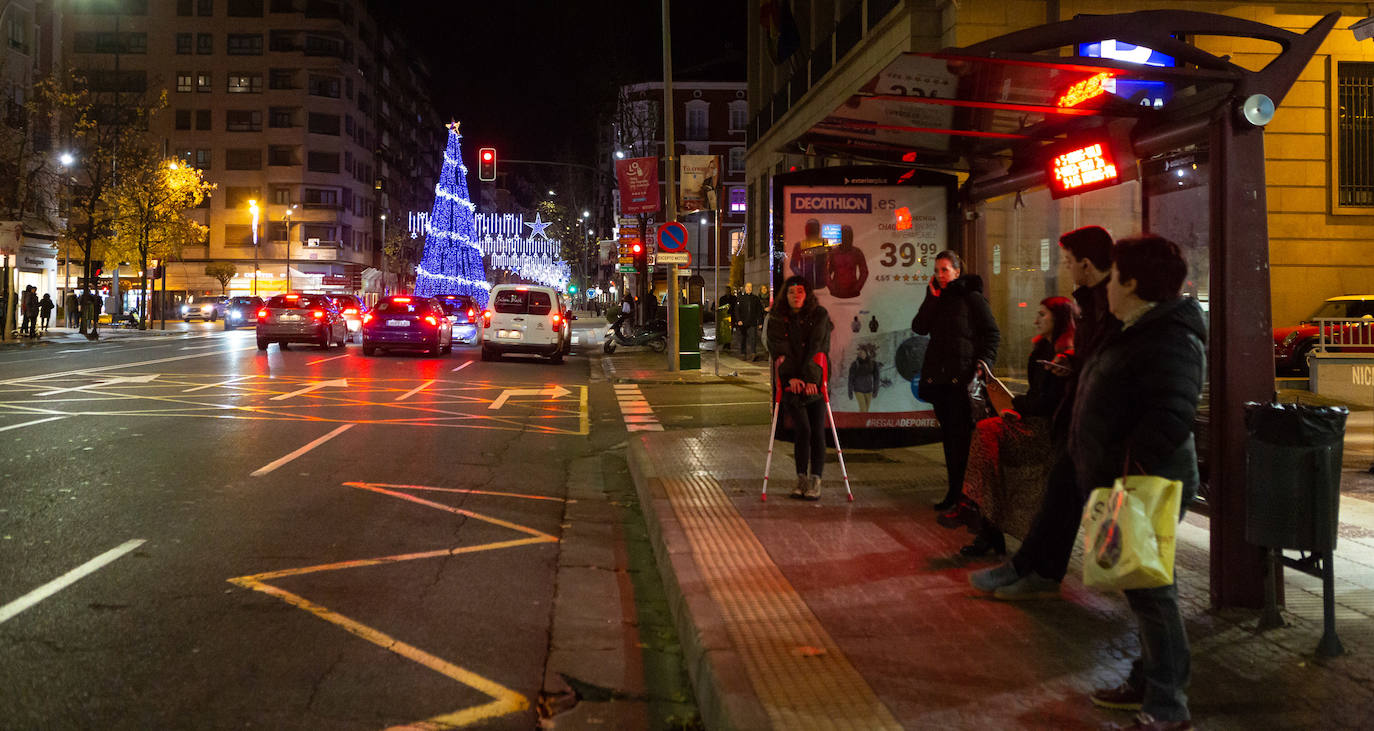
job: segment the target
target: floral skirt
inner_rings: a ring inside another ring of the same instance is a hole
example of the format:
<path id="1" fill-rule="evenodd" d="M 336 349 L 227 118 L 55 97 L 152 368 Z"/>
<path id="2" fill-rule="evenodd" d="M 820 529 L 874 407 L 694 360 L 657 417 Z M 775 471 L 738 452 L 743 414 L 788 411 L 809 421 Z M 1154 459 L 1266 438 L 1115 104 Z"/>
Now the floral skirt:
<path id="1" fill-rule="evenodd" d="M 978 421 L 971 445 L 963 489 L 964 495 L 978 504 L 984 517 L 1003 531 L 1019 537 L 1024 537 L 1041 505 L 1052 460 L 1049 419 L 1037 417 L 1007 420 L 997 416 Z"/>

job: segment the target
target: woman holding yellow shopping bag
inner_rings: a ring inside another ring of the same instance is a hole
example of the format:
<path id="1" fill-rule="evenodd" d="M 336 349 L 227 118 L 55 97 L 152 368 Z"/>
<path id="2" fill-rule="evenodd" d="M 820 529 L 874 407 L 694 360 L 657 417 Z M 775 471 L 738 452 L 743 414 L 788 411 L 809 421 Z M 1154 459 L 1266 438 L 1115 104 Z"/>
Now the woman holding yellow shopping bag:
<path id="1" fill-rule="evenodd" d="M 1206 322 L 1196 299 L 1179 295 L 1187 275 L 1187 264 L 1177 245 L 1159 236 L 1146 235 L 1117 241 L 1107 291 L 1110 309 L 1122 325 L 1106 339 L 1082 371 L 1070 428 L 1069 449 L 1083 495 L 1097 487 L 1109 487 L 1126 472 L 1161 477 L 1182 482 L 1182 506 L 1187 506 L 1197 491 L 1198 476 L 1193 427 L 1205 373 Z M 1107 708 L 1141 711 L 1131 729 L 1191 729 L 1186 692 L 1190 674 L 1190 651 L 1178 602 L 1176 582 L 1168 585 L 1124 592 L 1137 619 L 1142 657 L 1133 663 L 1128 679 L 1116 688 L 1097 690 L 1090 697 L 1095 704 Z"/>

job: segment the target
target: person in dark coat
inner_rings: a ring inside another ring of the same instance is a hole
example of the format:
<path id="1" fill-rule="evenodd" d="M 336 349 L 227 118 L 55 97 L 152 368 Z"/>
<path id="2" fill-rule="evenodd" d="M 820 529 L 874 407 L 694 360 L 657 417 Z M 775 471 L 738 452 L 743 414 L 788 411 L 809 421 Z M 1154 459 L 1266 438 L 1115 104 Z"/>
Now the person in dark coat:
<path id="1" fill-rule="evenodd" d="M 1199 479 L 1193 429 L 1205 376 L 1206 320 L 1196 299 L 1180 296 L 1188 265 L 1178 246 L 1163 237 L 1146 235 L 1117 241 L 1107 293 L 1111 311 L 1121 322 L 1121 328 L 1108 335 L 1082 370 L 1069 429 L 1069 447 L 1081 495 L 1111 484 L 1126 471 L 1183 482 L 1180 519 L 1197 491 Z M 1137 620 L 1142 650 L 1126 681 L 1117 687 L 1095 691 L 1090 698 L 1099 706 L 1124 709 L 1139 704 L 1138 728 L 1162 729 L 1191 728 L 1186 692 L 1190 676 L 1190 650 L 1178 603 L 1177 585 L 1124 591 Z"/>
<path id="2" fill-rule="evenodd" d="M 792 423 L 794 435 L 794 458 L 798 480 L 789 497 L 813 500 L 819 500 L 825 453 L 825 429 L 826 406 L 823 392 L 825 376 L 818 355 L 828 359 L 829 342 L 833 325 L 826 310 L 820 306 L 808 280 L 795 274 L 783 283 L 783 297 L 775 301 L 767 330 L 769 349 L 775 369 L 776 382 L 781 389 L 780 407 Z"/>
<path id="3" fill-rule="evenodd" d="M 1065 395 L 1051 422 L 1051 443 L 1054 456 L 1041 504 L 1020 546 L 1010 561 L 1002 565 L 970 574 L 970 584 L 998 599 L 1011 600 L 1059 597 L 1061 580 L 1066 573 L 1078 530 L 1083 506 L 1072 461 L 1067 450 L 1067 435 L 1081 366 L 1094 354 L 1104 338 L 1120 325 L 1108 307 L 1107 292 L 1114 243 L 1110 234 L 1099 226 L 1086 226 L 1060 236 L 1061 264 L 1077 287 L 1072 293 L 1078 309 L 1075 319 L 1074 351 L 1068 362 Z"/>
<path id="4" fill-rule="evenodd" d="M 48 330 L 53 309 L 55 308 L 55 304 L 47 292 L 42 297 L 38 304 L 41 329 L 44 333 Z"/>
<path id="5" fill-rule="evenodd" d="M 22 293 L 21 312 L 23 319 L 21 326 L 21 334 L 30 337 L 37 337 L 37 321 L 39 313 L 39 300 L 34 285 L 27 285 Z"/>
<path id="6" fill-rule="evenodd" d="M 921 370 L 920 398 L 933 406 L 942 430 L 942 441 L 948 476 L 947 493 L 934 508 L 942 513 L 958 507 L 974 424 L 966 387 L 973 378 L 978 363 L 993 364 L 1000 340 L 1000 332 L 982 293 L 982 279 L 976 275 L 962 276 L 962 263 L 956 252 L 945 250 L 936 255 L 934 276 L 930 281 L 926 297 L 912 321 L 911 330 L 919 335 L 929 335 L 930 339 Z"/>
<path id="7" fill-rule="evenodd" d="M 762 301 L 753 292 L 752 283 L 745 282 L 743 294 L 737 295 L 733 320 L 736 331 L 736 339 L 739 344 L 739 355 L 742 359 L 751 360 L 756 356 L 758 348 L 758 328 L 762 325 L 764 313 Z"/>
<path id="8" fill-rule="evenodd" d="M 878 391 L 881 383 L 881 364 L 876 359 L 876 346 L 872 344 L 859 345 L 856 359 L 850 364 L 848 375 L 848 394 L 851 399 L 856 399 L 859 411 L 864 414 L 870 410 L 872 399 Z"/>

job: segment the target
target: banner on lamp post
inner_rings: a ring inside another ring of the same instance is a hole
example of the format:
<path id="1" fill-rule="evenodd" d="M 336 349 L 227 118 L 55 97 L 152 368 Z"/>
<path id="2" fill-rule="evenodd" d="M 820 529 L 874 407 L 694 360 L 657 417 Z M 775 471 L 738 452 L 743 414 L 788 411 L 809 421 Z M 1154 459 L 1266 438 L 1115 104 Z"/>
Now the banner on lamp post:
<path id="1" fill-rule="evenodd" d="M 654 157 L 642 157 L 616 160 L 616 170 L 621 202 L 621 213 L 625 215 L 656 212 L 660 208 L 658 177 L 658 160 Z"/>
<path id="2" fill-rule="evenodd" d="M 679 186 L 680 196 L 679 211 L 683 213 L 716 209 L 719 186 L 719 156 L 711 155 L 683 155 L 680 159 L 680 181 Z"/>

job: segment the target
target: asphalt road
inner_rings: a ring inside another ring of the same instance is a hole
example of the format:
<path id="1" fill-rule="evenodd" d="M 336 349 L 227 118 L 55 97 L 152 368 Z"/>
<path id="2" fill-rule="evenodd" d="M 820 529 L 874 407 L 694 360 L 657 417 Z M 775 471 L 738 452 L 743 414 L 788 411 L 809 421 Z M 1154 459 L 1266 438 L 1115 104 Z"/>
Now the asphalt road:
<path id="1" fill-rule="evenodd" d="M 488 728 L 531 728 L 537 723 L 534 699 L 543 688 L 570 462 L 594 450 L 587 352 L 600 345 L 579 346 L 563 366 L 521 356 L 484 364 L 473 347 L 457 345 L 450 357 L 362 356 L 360 346 L 256 350 L 252 331 L 191 324 L 181 334 L 0 352 L 0 728 L 380 728 L 431 721 Z"/>

